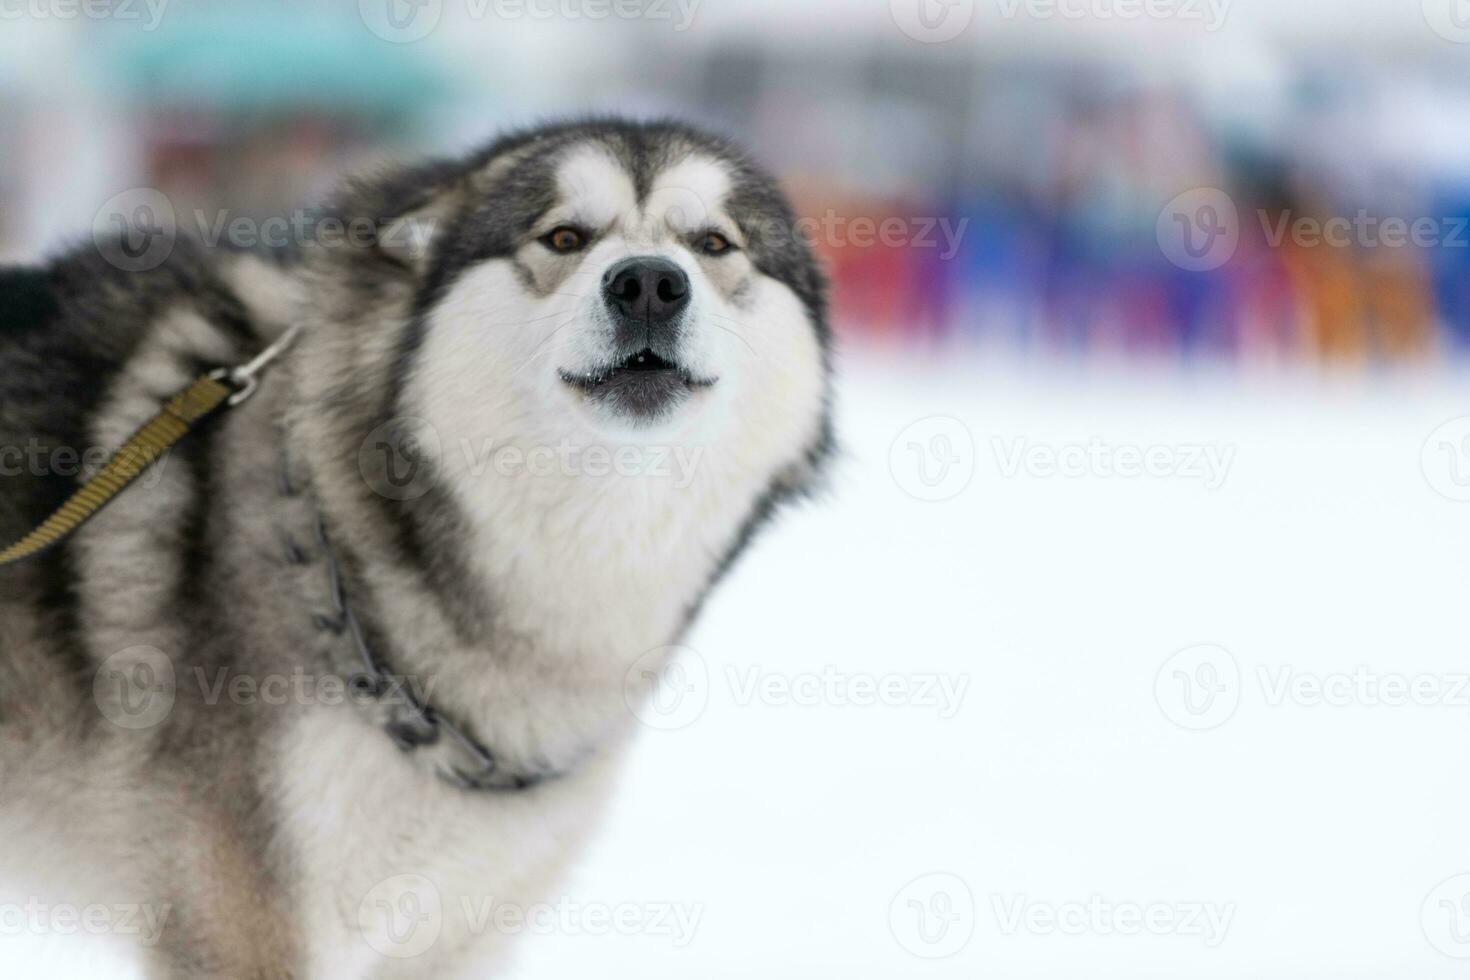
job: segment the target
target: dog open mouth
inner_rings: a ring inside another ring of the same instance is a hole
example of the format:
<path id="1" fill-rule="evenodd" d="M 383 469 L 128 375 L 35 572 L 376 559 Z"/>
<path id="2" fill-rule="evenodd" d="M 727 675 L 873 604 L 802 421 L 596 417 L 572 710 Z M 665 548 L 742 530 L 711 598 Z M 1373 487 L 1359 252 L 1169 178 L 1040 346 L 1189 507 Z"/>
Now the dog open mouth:
<path id="1" fill-rule="evenodd" d="M 582 392 L 592 400 L 633 416 L 646 419 L 664 414 L 680 403 L 694 390 L 711 387 L 717 380 L 697 377 L 685 368 L 646 348 L 604 368 L 589 373 L 559 372 L 563 381 Z"/>

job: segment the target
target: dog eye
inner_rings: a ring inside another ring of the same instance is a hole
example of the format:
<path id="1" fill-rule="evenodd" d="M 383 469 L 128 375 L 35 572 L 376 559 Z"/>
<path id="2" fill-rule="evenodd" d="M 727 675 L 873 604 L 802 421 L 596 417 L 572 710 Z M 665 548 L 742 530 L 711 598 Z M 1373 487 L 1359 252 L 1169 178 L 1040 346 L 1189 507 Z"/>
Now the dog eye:
<path id="1" fill-rule="evenodd" d="M 700 244 L 701 251 L 708 255 L 716 256 L 721 255 L 731 250 L 735 247 L 726 237 L 717 232 L 708 232 L 704 236 Z"/>
<path id="2" fill-rule="evenodd" d="M 585 247 L 587 243 L 586 235 L 578 229 L 570 226 L 560 226 L 542 237 L 541 241 L 551 250 L 560 254 L 567 254 L 579 251 Z"/>

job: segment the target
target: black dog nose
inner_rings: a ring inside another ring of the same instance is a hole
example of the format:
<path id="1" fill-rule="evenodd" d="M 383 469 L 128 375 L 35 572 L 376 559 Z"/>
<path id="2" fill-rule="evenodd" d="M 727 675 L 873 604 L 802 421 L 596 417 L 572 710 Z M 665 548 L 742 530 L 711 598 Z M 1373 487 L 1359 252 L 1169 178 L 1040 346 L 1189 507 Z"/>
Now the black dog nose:
<path id="1" fill-rule="evenodd" d="M 679 266 L 668 260 L 653 256 L 632 257 L 614 265 L 603 276 L 603 289 L 607 305 L 627 319 L 644 323 L 665 323 L 678 317 L 688 305 L 690 288 L 688 277 Z"/>

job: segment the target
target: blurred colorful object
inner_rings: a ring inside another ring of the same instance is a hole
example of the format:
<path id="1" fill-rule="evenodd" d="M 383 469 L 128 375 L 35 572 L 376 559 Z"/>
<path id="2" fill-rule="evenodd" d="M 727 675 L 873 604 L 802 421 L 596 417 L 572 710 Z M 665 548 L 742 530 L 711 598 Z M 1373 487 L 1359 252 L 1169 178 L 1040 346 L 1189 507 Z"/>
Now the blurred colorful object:
<path id="1" fill-rule="evenodd" d="M 417 43 L 390 43 L 367 28 L 358 3 L 174 2 L 156 31 L 121 24 L 9 25 L 47 38 L 44 49 L 1 38 L 0 125 L 0 253 L 22 254 L 56 229 L 82 227 L 99 204 L 128 186 L 159 187 L 183 206 L 265 217 L 310 203 L 341 174 L 378 155 L 419 156 L 487 137 L 505 124 L 590 110 L 671 113 L 731 131 L 788 180 L 835 284 L 835 322 L 852 343 L 929 349 L 988 345 L 1069 356 L 1195 357 L 1253 362 L 1418 362 L 1470 349 L 1470 152 L 1460 134 L 1470 105 L 1470 78 L 1436 57 L 1410 58 L 1386 39 L 1334 52 L 1331 57 L 1238 27 L 1252 42 L 1250 72 L 1211 59 L 1120 57 L 1048 44 L 911 45 L 883 17 L 852 33 L 809 30 L 796 43 L 768 32 L 673 31 L 666 25 L 500 17 L 442 4 L 443 25 Z M 1224 205 L 1197 206 L 1207 239 L 1229 226 L 1231 251 L 1202 263 L 1166 243 L 1172 201 L 1222 193 Z M 1429 225 L 1428 240 L 1388 243 L 1387 220 Z M 56 173 L 54 161 L 99 156 L 88 172 Z M 1334 218 L 1349 224 L 1342 241 L 1319 233 Z M 1422 29 L 1427 56 L 1443 41 Z"/>
<path id="2" fill-rule="evenodd" d="M 178 11 L 160 31 L 110 31 L 103 49 L 102 69 L 106 78 L 129 99 L 141 105 L 206 107 L 218 111 L 270 111 L 284 107 L 314 107 L 318 112 L 411 117 L 450 94 L 449 82 L 418 47 L 385 45 L 354 20 L 325 5 L 250 2 L 235 4 L 216 4 Z"/>

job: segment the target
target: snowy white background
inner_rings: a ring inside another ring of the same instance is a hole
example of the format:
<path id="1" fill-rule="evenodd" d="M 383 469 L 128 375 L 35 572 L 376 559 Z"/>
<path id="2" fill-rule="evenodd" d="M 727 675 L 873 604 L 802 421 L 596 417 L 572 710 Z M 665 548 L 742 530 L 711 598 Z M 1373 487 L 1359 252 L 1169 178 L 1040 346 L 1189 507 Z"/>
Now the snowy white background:
<path id="1" fill-rule="evenodd" d="M 1449 421 L 1470 413 L 1470 378 L 1449 375 L 1343 378 L 1046 370 L 1006 362 L 903 368 L 848 362 L 839 413 L 847 451 L 829 499 L 790 514 L 748 556 L 709 607 L 684 662 L 685 701 L 643 735 L 605 833 L 555 900 L 579 909 L 676 909 L 699 918 L 691 938 L 651 926 L 637 934 L 590 936 L 573 924 L 523 938 L 516 977 L 1004 978 L 1430 978 L 1463 976 L 1470 951 L 1469 879 L 1439 884 L 1470 869 L 1470 795 L 1464 609 L 1470 590 L 1470 504 L 1453 501 L 1470 460 Z M 1192 476 L 1005 475 L 1018 439 L 1030 447 L 1163 447 L 1182 463 L 1195 446 L 1223 449 L 1232 461 L 1218 488 Z M 934 704 L 852 705 L 839 696 L 804 705 L 744 696 L 752 675 L 771 685 L 834 673 L 845 679 L 943 677 L 968 687 L 952 718 Z M 915 500 L 916 476 L 906 444 L 937 415 L 960 420 L 975 446 L 950 441 L 951 472 L 974 474 L 951 500 Z M 60 938 L 4 937 L 0 976 L 113 976 L 104 954 Z M 1392 704 L 1349 687 L 1324 700 L 1277 691 L 1281 680 L 1350 678 L 1361 669 L 1374 680 L 1419 682 L 1425 704 Z M 1217 691 L 1208 711 L 1191 716 L 1177 673 L 1210 681 L 1199 662 L 1171 656 L 1208 643 Z M 1159 936 L 1131 924 L 1129 913 L 1153 916 Z M 1066 919 L 1066 932 L 1045 929 L 1049 913 Z"/>

